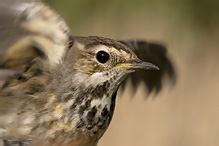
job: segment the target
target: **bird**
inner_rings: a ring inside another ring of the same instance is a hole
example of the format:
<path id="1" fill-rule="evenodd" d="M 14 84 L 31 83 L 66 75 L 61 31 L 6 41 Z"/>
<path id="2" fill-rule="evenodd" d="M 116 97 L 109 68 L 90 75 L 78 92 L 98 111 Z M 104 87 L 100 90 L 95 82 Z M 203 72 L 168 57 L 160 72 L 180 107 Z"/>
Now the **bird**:
<path id="1" fill-rule="evenodd" d="M 108 127 L 112 119 L 115 107 L 117 92 L 120 86 L 124 89 L 125 80 L 129 74 L 132 83 L 136 88 L 138 81 L 143 80 L 147 86 L 149 92 L 159 92 L 162 87 L 162 78 L 166 73 L 169 77 L 171 82 L 175 83 L 176 79 L 175 71 L 171 62 L 167 55 L 167 51 L 165 47 L 159 44 L 146 42 L 141 40 L 118 41 L 107 38 L 95 36 L 79 37 L 81 36 L 73 36 L 65 20 L 48 5 L 41 1 L 30 0 L 32 1 L 23 0 L 17 1 L 10 0 L 1 2 L 0 7 L 8 17 L 4 24 L 0 25 L 0 30 L 5 30 L 9 27 L 8 31 L 1 31 L 0 36 L 1 42 L 0 46 L 1 54 L 0 68 L 8 72 L 0 77 L 0 79 L 3 83 L 0 92 L 0 137 L 3 141 L 5 146 L 9 146 L 14 144 L 25 145 L 52 145 L 57 146 L 61 145 L 82 146 L 96 146 Z M 150 72 L 141 72 L 145 70 Z M 142 74 L 135 74 L 134 72 Z"/>

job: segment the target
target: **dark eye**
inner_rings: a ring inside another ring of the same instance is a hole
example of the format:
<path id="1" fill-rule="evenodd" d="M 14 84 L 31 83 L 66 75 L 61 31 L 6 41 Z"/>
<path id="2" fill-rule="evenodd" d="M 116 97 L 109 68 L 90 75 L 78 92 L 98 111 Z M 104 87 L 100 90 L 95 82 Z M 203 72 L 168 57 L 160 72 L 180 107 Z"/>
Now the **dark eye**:
<path id="1" fill-rule="evenodd" d="M 99 51 L 96 55 L 96 59 L 101 63 L 106 63 L 109 59 L 109 54 L 107 52 L 103 51 Z"/>

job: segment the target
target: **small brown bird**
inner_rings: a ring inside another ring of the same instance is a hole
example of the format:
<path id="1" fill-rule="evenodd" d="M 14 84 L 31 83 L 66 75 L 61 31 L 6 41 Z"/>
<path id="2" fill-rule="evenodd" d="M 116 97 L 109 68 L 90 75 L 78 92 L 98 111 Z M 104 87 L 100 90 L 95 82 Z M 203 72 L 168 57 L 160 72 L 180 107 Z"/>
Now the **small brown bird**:
<path id="1" fill-rule="evenodd" d="M 158 92 L 161 87 L 161 78 L 166 71 L 173 81 L 175 80 L 173 67 L 166 56 L 166 49 L 159 45 L 155 44 L 148 44 L 142 41 L 115 41 L 111 39 L 93 36 L 87 37 L 73 37 L 65 21 L 48 6 L 41 2 L 14 2 L 12 6 L 8 7 L 8 1 L 0 3 L 0 9 L 14 8 L 17 10 L 16 14 L 8 13 L 9 15 L 17 16 L 14 19 L 4 20 L 9 22 L 15 20 L 15 25 L 19 30 L 23 36 L 18 38 L 15 43 L 2 53 L 1 68 L 13 69 L 15 73 L 2 77 L 2 79 L 7 79 L 0 90 L 0 139 L 4 140 L 4 145 L 13 145 L 17 140 L 20 145 L 52 145 L 95 146 L 106 130 L 110 123 L 114 111 L 116 94 L 121 83 L 130 73 L 141 70 L 160 70 L 142 74 L 147 78 L 142 78 L 146 83 L 150 92 L 155 88 Z M 140 52 L 146 60 L 152 60 L 156 65 L 141 60 L 136 56 L 135 52 Z M 139 80 L 140 76 L 136 75 L 131 77 L 134 84 Z M 6 38 L 2 38 L 3 31 L 0 37 L 5 43 Z M 156 56 L 154 60 L 152 56 Z M 150 75 L 155 73 L 155 76 Z M 5 47 L 6 45 L 0 45 Z"/>

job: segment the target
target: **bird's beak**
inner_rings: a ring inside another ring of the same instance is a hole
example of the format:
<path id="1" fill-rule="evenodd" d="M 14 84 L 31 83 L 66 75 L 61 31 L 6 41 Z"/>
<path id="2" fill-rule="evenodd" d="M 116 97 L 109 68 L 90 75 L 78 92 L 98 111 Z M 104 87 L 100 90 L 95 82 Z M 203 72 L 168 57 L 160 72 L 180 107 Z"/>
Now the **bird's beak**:
<path id="1" fill-rule="evenodd" d="M 137 59 L 139 60 L 130 61 L 132 62 L 128 63 L 117 64 L 116 67 L 128 69 L 126 70 L 159 70 L 159 69 L 156 65 L 152 64 L 153 63 L 145 62 L 144 61 Z"/>

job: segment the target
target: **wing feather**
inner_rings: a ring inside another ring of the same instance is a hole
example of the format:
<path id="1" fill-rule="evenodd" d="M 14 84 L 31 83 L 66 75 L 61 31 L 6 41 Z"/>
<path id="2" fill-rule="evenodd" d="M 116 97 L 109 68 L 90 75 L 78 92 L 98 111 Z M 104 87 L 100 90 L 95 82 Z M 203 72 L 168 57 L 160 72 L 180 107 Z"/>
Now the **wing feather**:
<path id="1" fill-rule="evenodd" d="M 5 18 L 3 22 L 0 25 L 0 29 L 5 31 L 0 32 L 1 46 L 0 50 L 1 62 L 2 66 L 9 68 L 18 68 L 22 65 L 29 62 L 37 56 L 42 56 L 48 61 L 48 65 L 53 66 L 61 62 L 72 41 L 71 33 L 69 28 L 63 19 L 51 8 L 43 2 L 22 0 L 12 3 L 13 0 L 5 1 L 0 3 L 0 8 L 4 9 L 4 13 L 1 13 L 0 18 L 1 19 Z"/>

